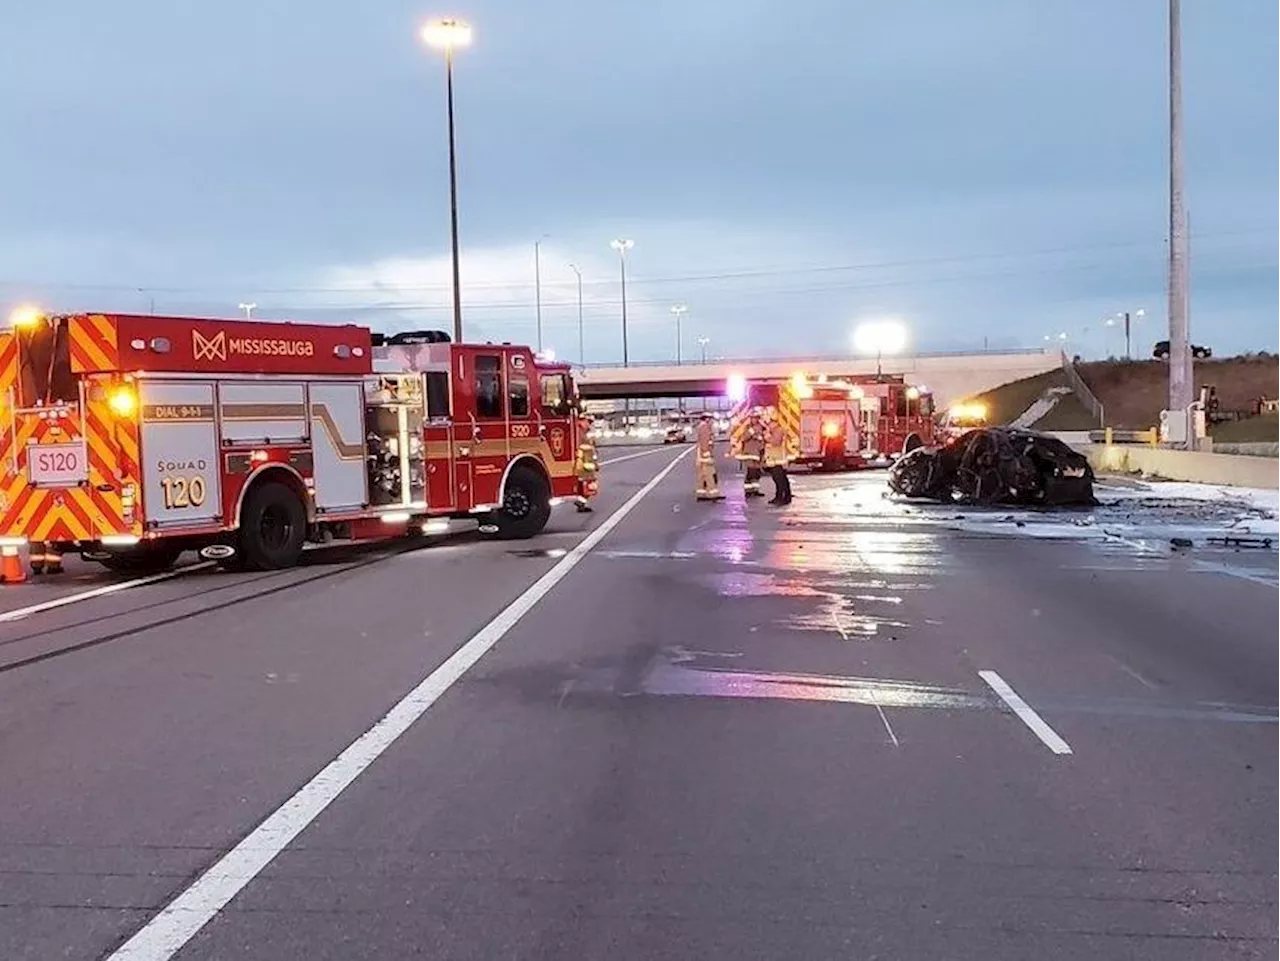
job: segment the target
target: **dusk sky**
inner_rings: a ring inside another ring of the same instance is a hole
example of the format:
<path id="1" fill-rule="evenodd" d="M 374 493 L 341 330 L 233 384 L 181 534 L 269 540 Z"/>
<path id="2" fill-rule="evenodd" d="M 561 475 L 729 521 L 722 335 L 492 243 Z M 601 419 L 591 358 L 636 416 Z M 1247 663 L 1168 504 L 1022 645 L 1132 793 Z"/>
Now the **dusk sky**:
<path id="1" fill-rule="evenodd" d="M 238 302 L 256 301 L 260 317 L 357 321 L 384 330 L 451 326 L 443 60 L 416 38 L 428 17 L 453 14 L 473 23 L 475 44 L 458 55 L 456 77 L 464 314 L 470 338 L 534 341 L 534 244 L 541 236 L 545 343 L 577 361 L 575 261 L 584 271 L 587 362 L 621 357 L 616 236 L 635 240 L 628 264 L 632 359 L 671 358 L 676 348 L 670 305 L 684 302 L 684 356 L 705 336 L 716 356 L 848 352 L 852 327 L 865 318 L 902 318 L 919 350 L 1038 345 L 1061 332 L 1086 357 L 1121 348 L 1104 318 L 1124 309 L 1147 308 L 1136 346 L 1145 356 L 1166 328 L 1167 137 L 1165 0 L 953 0 L 649 1 L 475 0 L 454 9 L 407 2 L 228 0 L 215 4 L 143 0 L 8 4 L 0 15 L 6 63 L 0 102 L 0 303 L 35 300 L 47 307 L 235 316 Z M 1183 0 L 1187 202 L 1191 218 L 1192 339 L 1222 353 L 1277 348 L 1277 5 L 1275 0 Z"/>

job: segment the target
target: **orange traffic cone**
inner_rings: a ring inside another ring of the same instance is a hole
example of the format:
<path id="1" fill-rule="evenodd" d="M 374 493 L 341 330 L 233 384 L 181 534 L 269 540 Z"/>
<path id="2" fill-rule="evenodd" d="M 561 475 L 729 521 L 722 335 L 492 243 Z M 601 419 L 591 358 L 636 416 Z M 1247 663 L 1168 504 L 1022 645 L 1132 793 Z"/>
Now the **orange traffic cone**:
<path id="1" fill-rule="evenodd" d="M 23 583 L 28 579 L 16 546 L 4 546 L 0 551 L 0 583 L 9 584 Z"/>

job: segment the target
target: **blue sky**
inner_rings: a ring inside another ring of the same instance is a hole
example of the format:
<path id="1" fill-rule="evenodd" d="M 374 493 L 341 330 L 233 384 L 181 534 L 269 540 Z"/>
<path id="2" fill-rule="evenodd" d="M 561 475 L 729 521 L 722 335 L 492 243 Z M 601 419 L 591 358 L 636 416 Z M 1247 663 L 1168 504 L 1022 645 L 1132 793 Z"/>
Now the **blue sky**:
<path id="1" fill-rule="evenodd" d="M 449 326 L 448 215 L 442 62 L 416 40 L 416 27 L 430 15 L 457 14 L 475 25 L 475 46 L 459 54 L 456 74 L 465 319 L 474 338 L 534 340 L 533 242 L 542 237 L 544 343 L 577 359 L 576 296 L 570 260 L 584 270 L 586 360 L 620 357 L 618 266 L 609 239 L 633 238 L 628 285 L 632 359 L 668 358 L 676 351 L 670 305 L 684 302 L 684 352 L 752 356 L 850 350 L 850 331 L 862 318 L 903 318 L 920 350 L 1038 344 L 1063 332 L 1086 355 L 1120 347 L 1102 319 L 1124 308 L 1147 308 L 1139 339 L 1145 352 L 1165 324 L 1166 121 L 1166 1 L 871 0 L 598 2 L 478 0 L 453 8 L 386 0 L 374 3 L 225 0 L 218 4 L 144 0 L 112 5 L 75 0 L 59 4 L 8 4 L 0 19 L 7 46 L 0 126 L 10 136 L 0 158 L 0 302 L 36 299 L 53 307 L 234 315 L 239 301 L 257 301 L 260 316 L 354 320 L 382 329 Z M 1192 218 L 1192 338 L 1221 352 L 1277 348 L 1277 6 L 1274 0 L 1183 0 L 1187 199 Z"/>

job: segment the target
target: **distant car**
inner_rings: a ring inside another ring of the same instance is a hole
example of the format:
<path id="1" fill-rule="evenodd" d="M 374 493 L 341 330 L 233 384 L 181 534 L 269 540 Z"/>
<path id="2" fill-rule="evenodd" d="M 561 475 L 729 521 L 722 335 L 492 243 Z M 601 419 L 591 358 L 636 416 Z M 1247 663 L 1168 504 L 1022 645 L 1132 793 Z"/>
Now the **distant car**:
<path id="1" fill-rule="evenodd" d="M 1160 360 L 1167 360 L 1170 355 L 1170 343 L 1167 339 L 1156 343 L 1153 350 L 1153 357 Z M 1193 358 L 1198 359 L 1207 359 L 1212 357 L 1212 351 L 1209 347 L 1198 345 L 1192 345 L 1191 348 Z"/>
<path id="2" fill-rule="evenodd" d="M 691 429 L 689 425 L 685 424 L 671 424 L 665 430 L 663 444 L 684 443 L 689 443 L 691 436 Z"/>

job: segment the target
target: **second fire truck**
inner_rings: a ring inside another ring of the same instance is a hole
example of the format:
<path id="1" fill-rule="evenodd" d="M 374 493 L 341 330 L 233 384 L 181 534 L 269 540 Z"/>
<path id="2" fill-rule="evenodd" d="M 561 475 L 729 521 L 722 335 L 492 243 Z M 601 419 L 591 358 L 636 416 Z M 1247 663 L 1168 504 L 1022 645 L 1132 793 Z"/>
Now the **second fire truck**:
<path id="1" fill-rule="evenodd" d="M 906 383 L 900 376 L 846 379 L 809 378 L 800 372 L 784 383 L 755 382 L 745 386 L 745 396 L 734 410 L 730 441 L 736 444 L 749 410 L 772 407 L 787 433 L 791 463 L 826 469 L 863 468 L 882 458 L 894 457 L 934 441 L 932 397 L 927 391 Z"/>
<path id="2" fill-rule="evenodd" d="M 460 516 L 477 519 L 484 533 L 521 539 L 540 532 L 559 500 L 594 496 L 594 481 L 580 480 L 575 469 L 579 427 L 575 386 L 567 365 L 543 364 L 527 346 L 453 344 L 438 331 L 381 338 L 361 327 L 104 314 L 42 315 L 30 311 L 0 337 L 0 543 L 7 547 L 30 543 L 80 553 L 113 569 L 139 571 L 168 568 L 183 550 L 196 550 L 226 566 L 272 569 L 294 565 L 308 542 L 432 533 Z"/>

